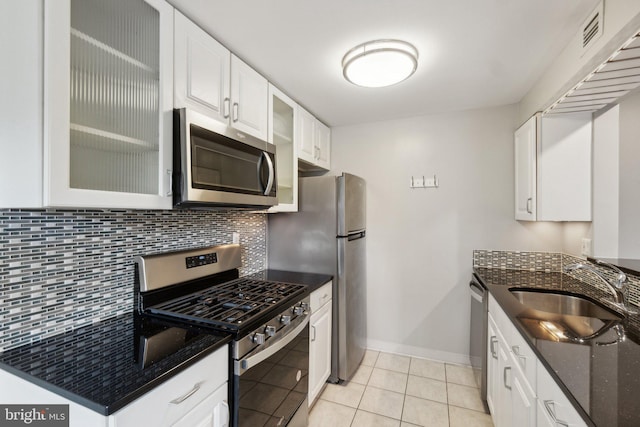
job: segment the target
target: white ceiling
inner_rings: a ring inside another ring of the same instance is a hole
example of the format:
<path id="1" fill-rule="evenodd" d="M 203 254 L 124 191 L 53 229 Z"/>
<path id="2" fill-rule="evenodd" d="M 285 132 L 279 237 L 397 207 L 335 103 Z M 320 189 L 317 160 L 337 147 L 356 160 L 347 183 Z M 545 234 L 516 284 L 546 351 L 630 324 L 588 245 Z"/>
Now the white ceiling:
<path id="1" fill-rule="evenodd" d="M 328 125 L 335 126 L 412 116 L 422 114 L 504 105 L 519 102 L 550 63 L 576 35 L 582 22 L 600 0 L 248 0 L 226 1 L 198 0 L 168 0 L 231 50 Z M 363 42 L 382 38 L 402 39 L 416 45 L 420 55 L 417 71 L 411 78 L 395 86 L 377 89 L 356 87 L 342 78 L 341 59 L 349 49 Z"/>

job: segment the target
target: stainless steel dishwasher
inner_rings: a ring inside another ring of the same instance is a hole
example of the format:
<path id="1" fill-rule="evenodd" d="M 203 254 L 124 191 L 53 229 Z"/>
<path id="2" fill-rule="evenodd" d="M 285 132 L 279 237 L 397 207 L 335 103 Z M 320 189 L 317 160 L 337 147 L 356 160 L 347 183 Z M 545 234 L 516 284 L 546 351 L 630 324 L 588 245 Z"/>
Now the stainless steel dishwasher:
<path id="1" fill-rule="evenodd" d="M 480 369 L 479 384 L 481 394 L 481 398 L 486 411 L 488 414 L 487 397 L 487 337 L 488 315 L 488 294 L 486 289 L 477 276 L 474 273 L 469 284 L 471 297 L 470 318 L 470 357 L 472 365 L 475 369 Z"/>

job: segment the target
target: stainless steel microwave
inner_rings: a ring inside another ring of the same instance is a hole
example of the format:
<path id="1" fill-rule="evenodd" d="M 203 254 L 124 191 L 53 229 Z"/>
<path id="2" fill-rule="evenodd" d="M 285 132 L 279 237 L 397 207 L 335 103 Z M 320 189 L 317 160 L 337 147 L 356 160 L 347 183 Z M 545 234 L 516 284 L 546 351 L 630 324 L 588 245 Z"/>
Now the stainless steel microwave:
<path id="1" fill-rule="evenodd" d="M 173 185 L 174 205 L 180 207 L 230 207 L 254 209 L 263 209 L 277 204 L 276 191 L 277 187 L 276 178 L 275 145 L 241 132 L 216 120 L 194 111 L 182 108 L 174 110 Z"/>

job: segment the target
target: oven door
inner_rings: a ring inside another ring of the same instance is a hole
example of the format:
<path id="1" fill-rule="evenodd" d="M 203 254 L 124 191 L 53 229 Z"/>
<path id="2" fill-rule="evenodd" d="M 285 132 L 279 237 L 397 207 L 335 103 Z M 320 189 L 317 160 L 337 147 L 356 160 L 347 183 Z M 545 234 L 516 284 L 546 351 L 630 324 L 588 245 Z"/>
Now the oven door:
<path id="1" fill-rule="evenodd" d="M 232 414 L 232 427 L 278 426 L 301 427 L 308 426 L 308 399 L 309 339 L 309 317 L 305 316 L 301 323 L 285 336 L 267 348 L 238 361 L 234 361 L 234 376 Z"/>
<path id="2" fill-rule="evenodd" d="M 176 189 L 177 205 L 200 205 L 213 204 L 229 206 L 267 207 L 277 203 L 276 194 L 275 146 L 246 134 L 242 133 L 231 127 L 190 110 L 180 109 L 175 112 L 175 125 L 181 134 L 176 135 L 179 150 L 174 150 L 174 156 L 178 156 L 182 161 L 174 162 L 174 168 L 178 168 Z"/>

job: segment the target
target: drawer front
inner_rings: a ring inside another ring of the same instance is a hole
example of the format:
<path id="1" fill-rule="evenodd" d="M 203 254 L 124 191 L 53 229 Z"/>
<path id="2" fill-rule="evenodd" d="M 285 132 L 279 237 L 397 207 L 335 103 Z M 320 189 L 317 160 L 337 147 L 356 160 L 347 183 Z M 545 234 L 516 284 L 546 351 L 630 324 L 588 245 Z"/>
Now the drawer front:
<path id="1" fill-rule="evenodd" d="M 203 400 L 227 382 L 228 378 L 229 360 L 228 346 L 225 346 L 160 385 L 114 414 L 113 418 L 115 427 L 138 427 L 142 425 L 164 426 L 170 425 L 193 409 Z"/>
<path id="2" fill-rule="evenodd" d="M 331 281 L 311 293 L 310 300 L 310 308 L 312 313 L 315 312 L 332 299 L 332 283 Z"/>
<path id="3" fill-rule="evenodd" d="M 541 405 L 540 410 L 557 425 L 564 425 L 572 427 L 582 427 L 587 425 L 572 404 L 540 361 L 537 361 L 537 371 L 536 375 L 538 403 Z"/>
<path id="4" fill-rule="evenodd" d="M 519 367 L 530 386 L 534 391 L 536 388 L 536 380 L 537 358 L 532 348 L 527 343 L 517 329 L 513 325 L 509 325 L 512 330 L 509 332 L 511 339 L 509 343 L 511 353 L 515 364 Z"/>

